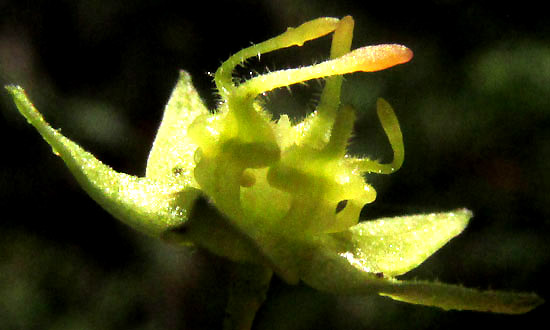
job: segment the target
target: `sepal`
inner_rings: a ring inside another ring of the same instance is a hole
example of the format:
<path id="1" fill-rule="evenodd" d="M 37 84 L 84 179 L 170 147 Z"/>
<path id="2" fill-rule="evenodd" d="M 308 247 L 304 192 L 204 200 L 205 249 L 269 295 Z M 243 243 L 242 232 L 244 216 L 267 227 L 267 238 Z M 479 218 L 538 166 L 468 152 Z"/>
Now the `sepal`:
<path id="1" fill-rule="evenodd" d="M 454 237 L 461 233 L 467 225 L 472 213 L 466 209 L 460 209 L 451 212 L 433 213 L 394 217 L 361 222 L 345 231 L 332 234 L 332 245 L 337 253 L 346 258 L 356 267 L 370 273 L 381 273 L 385 276 L 392 277 L 403 274 L 415 268 Z"/>
<path id="2" fill-rule="evenodd" d="M 141 178 L 117 172 L 97 159 L 91 154 L 50 126 L 30 101 L 22 88 L 18 86 L 8 86 L 7 89 L 13 98 L 18 109 L 31 125 L 33 125 L 51 147 L 54 153 L 62 158 L 66 165 L 84 190 L 99 204 L 116 218 L 138 230 L 153 236 L 158 236 L 163 232 L 171 228 L 180 226 L 187 220 L 189 211 L 194 201 L 199 195 L 200 191 L 190 186 L 174 185 L 168 185 L 153 179 Z"/>
<path id="3" fill-rule="evenodd" d="M 184 71 L 180 71 L 179 79 L 164 110 L 163 118 L 148 158 L 146 173 L 146 177 L 170 184 L 178 184 L 199 188 L 193 176 L 193 170 L 195 166 L 194 156 L 197 146 L 188 133 L 188 129 L 196 118 L 210 114 L 208 110 L 203 103 L 192 83 L 190 75 Z"/>
<path id="4" fill-rule="evenodd" d="M 418 281 L 395 281 L 392 289 L 388 293 L 382 292 L 380 294 L 399 301 L 415 304 L 437 307 L 447 310 L 467 310 L 485 312 L 490 312 L 508 314 L 519 314 L 526 313 L 542 304 L 544 300 L 534 293 L 504 291 L 492 290 L 480 290 L 454 285 L 436 282 Z"/>

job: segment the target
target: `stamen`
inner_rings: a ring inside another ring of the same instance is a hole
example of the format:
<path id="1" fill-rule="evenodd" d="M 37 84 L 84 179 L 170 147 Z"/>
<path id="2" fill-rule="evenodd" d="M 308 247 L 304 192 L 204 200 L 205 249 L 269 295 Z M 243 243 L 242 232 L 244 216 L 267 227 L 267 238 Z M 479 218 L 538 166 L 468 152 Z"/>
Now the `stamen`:
<path id="1" fill-rule="evenodd" d="M 304 42 L 321 37 L 335 30 L 338 25 L 339 20 L 335 18 L 325 17 L 307 22 L 295 28 L 290 28 L 285 32 L 280 35 L 263 42 L 244 49 L 234 54 L 219 67 L 215 74 L 215 80 L 216 86 L 221 95 L 226 98 L 235 87 L 232 81 L 232 73 L 237 65 L 243 63 L 246 59 L 270 52 L 279 49 L 295 46 L 301 46 Z"/>
<path id="2" fill-rule="evenodd" d="M 343 78 L 342 76 L 327 77 L 321 96 L 319 104 L 316 110 L 318 115 L 310 118 L 315 122 L 312 125 L 307 139 L 311 141 L 323 141 L 325 134 L 332 126 L 340 104 L 341 89 Z M 340 20 L 338 26 L 333 35 L 331 49 L 331 59 L 337 58 L 349 52 L 351 48 L 353 34 L 354 22 L 351 16 L 346 16 Z"/>
<path id="3" fill-rule="evenodd" d="M 348 141 L 351 136 L 355 119 L 353 108 L 347 104 L 341 108 L 338 112 L 333 125 L 329 142 L 327 144 L 323 150 L 323 152 L 327 157 L 340 158 L 345 155 Z"/>
<path id="4" fill-rule="evenodd" d="M 331 48 L 331 59 L 335 59 L 350 52 L 353 33 L 354 22 L 351 16 L 345 16 L 340 22 L 333 36 Z M 317 110 L 321 113 L 327 113 L 328 117 L 334 118 L 335 113 L 339 107 L 342 79 L 341 75 L 333 77 L 327 78 L 325 87 L 321 96 L 320 105 Z"/>
<path id="5" fill-rule="evenodd" d="M 261 93 L 273 90 L 273 89 L 294 84 L 301 82 L 324 77 L 340 75 L 359 71 L 368 72 L 382 70 L 409 61 L 412 57 L 412 51 L 405 46 L 394 44 L 369 46 L 357 49 L 340 57 L 314 65 L 301 68 L 276 71 L 253 78 L 238 86 L 238 89 L 245 93 L 250 97 L 254 97 Z"/>

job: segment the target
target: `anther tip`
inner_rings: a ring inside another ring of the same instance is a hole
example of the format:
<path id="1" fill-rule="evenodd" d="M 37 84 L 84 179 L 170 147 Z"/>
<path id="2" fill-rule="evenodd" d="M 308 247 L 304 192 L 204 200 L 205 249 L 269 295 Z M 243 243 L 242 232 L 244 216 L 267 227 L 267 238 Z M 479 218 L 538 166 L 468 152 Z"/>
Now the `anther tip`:
<path id="1" fill-rule="evenodd" d="M 413 56 L 413 52 L 408 47 L 398 44 L 383 44 L 381 45 L 367 46 L 355 50 L 341 57 L 341 59 L 347 62 L 350 66 L 354 66 L 355 71 L 373 72 L 389 68 L 393 66 L 405 63 L 411 60 Z"/>
<path id="2" fill-rule="evenodd" d="M 402 49 L 401 52 L 402 52 L 402 56 L 403 62 L 401 63 L 405 63 L 408 62 L 413 58 L 414 54 L 412 50 L 405 46 L 400 45 Z"/>

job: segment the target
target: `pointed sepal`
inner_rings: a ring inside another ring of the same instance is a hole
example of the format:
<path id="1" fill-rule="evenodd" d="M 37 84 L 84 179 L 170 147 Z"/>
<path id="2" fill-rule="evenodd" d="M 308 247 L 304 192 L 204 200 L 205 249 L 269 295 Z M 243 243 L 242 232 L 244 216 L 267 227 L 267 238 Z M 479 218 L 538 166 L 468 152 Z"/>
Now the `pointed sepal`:
<path id="1" fill-rule="evenodd" d="M 420 281 L 395 281 L 394 285 L 388 293 L 382 292 L 380 294 L 399 301 L 415 304 L 437 307 L 447 310 L 465 310 L 511 314 L 520 314 L 528 312 L 541 304 L 545 301 L 535 293 L 518 292 L 491 290 L 480 290 L 454 285 L 436 282 Z"/>
<path id="2" fill-rule="evenodd" d="M 190 75 L 184 71 L 180 71 L 179 79 L 164 110 L 163 118 L 148 158 L 146 173 L 146 178 L 151 178 L 164 183 L 177 184 L 188 186 L 198 187 L 193 175 L 193 170 L 195 166 L 194 156 L 197 146 L 188 134 L 188 128 L 195 119 L 200 116 L 207 116 L 209 112 L 192 84 Z"/>
<path id="3" fill-rule="evenodd" d="M 374 273 L 380 273 L 391 277 L 403 274 L 415 268 L 454 237 L 462 232 L 473 214 L 467 209 L 460 209 L 450 212 L 434 213 L 394 217 L 362 222 L 342 232 L 331 234 L 334 240 L 336 252 L 347 258 L 357 267 L 367 272 Z"/>
<path id="4" fill-rule="evenodd" d="M 7 89 L 11 95 L 18 109 L 31 125 L 33 125 L 51 147 L 56 155 L 60 156 L 81 186 L 94 200 L 115 217 L 138 230 L 151 235 L 157 236 L 171 228 L 179 226 L 187 220 L 188 213 L 193 203 L 199 195 L 200 190 L 190 187 L 183 187 L 179 185 L 168 185 L 151 179 L 141 178 L 117 172 L 97 159 L 92 155 L 51 127 L 33 105 L 21 87 L 17 86 L 8 86 Z"/>

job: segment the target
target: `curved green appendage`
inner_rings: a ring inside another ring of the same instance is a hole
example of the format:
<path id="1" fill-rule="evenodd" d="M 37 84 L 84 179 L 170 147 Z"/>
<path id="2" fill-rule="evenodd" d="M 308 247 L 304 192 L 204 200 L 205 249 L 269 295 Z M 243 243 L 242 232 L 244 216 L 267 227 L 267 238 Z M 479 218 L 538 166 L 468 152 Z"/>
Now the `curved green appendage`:
<path id="1" fill-rule="evenodd" d="M 385 164 L 376 172 L 383 174 L 389 174 L 398 170 L 402 165 L 404 161 L 404 148 L 403 137 L 398 120 L 390 104 L 380 97 L 377 101 L 377 114 L 381 122 L 383 128 L 387 136 L 393 151 L 394 155 L 393 161 L 389 164 Z"/>
<path id="2" fill-rule="evenodd" d="M 398 170 L 402 165 L 404 161 L 404 146 L 402 134 L 398 120 L 390 104 L 380 97 L 377 101 L 377 114 L 384 130 L 387 136 L 393 151 L 393 161 L 388 164 L 380 164 L 379 162 L 368 159 L 348 158 L 349 165 L 357 168 L 360 172 L 365 173 L 390 174 Z"/>
<path id="3" fill-rule="evenodd" d="M 385 276 L 392 277 L 403 274 L 415 268 L 454 237 L 461 233 L 466 227 L 472 214 L 469 210 L 461 209 L 450 212 L 402 216 L 391 218 L 383 218 L 375 220 L 362 222 L 342 232 L 331 234 L 336 243 L 335 247 L 338 253 L 356 267 L 370 273 L 380 273 Z"/>
<path id="4" fill-rule="evenodd" d="M 136 229 L 149 235 L 156 236 L 171 228 L 179 226 L 186 221 L 190 208 L 199 194 L 198 190 L 190 187 L 185 189 L 178 185 L 171 186 L 149 179 L 140 178 L 117 172 L 98 160 L 92 155 L 54 129 L 50 127 L 30 101 L 21 87 L 8 85 L 7 89 L 12 96 L 18 109 L 31 125 L 33 125 L 51 147 L 56 155 L 60 156 L 81 186 L 92 198 L 116 218 Z"/>
<path id="5" fill-rule="evenodd" d="M 190 75 L 184 71 L 180 71 L 179 79 L 164 110 L 163 118 L 148 158 L 146 173 L 146 177 L 168 184 L 178 184 L 184 186 L 198 187 L 192 171 L 195 166 L 194 156 L 197 146 L 188 134 L 188 128 L 197 117 L 210 115 L 192 83 Z"/>
<path id="6" fill-rule="evenodd" d="M 289 28 L 283 33 L 275 37 L 260 43 L 244 49 L 234 54 L 219 67 L 215 74 L 215 82 L 218 90 L 224 98 L 228 97 L 235 87 L 232 80 L 232 74 L 236 66 L 243 63 L 246 59 L 276 50 L 294 46 L 302 46 L 304 42 L 315 39 L 334 31 L 340 21 L 336 18 L 324 17 L 309 21 L 295 28 Z"/>

